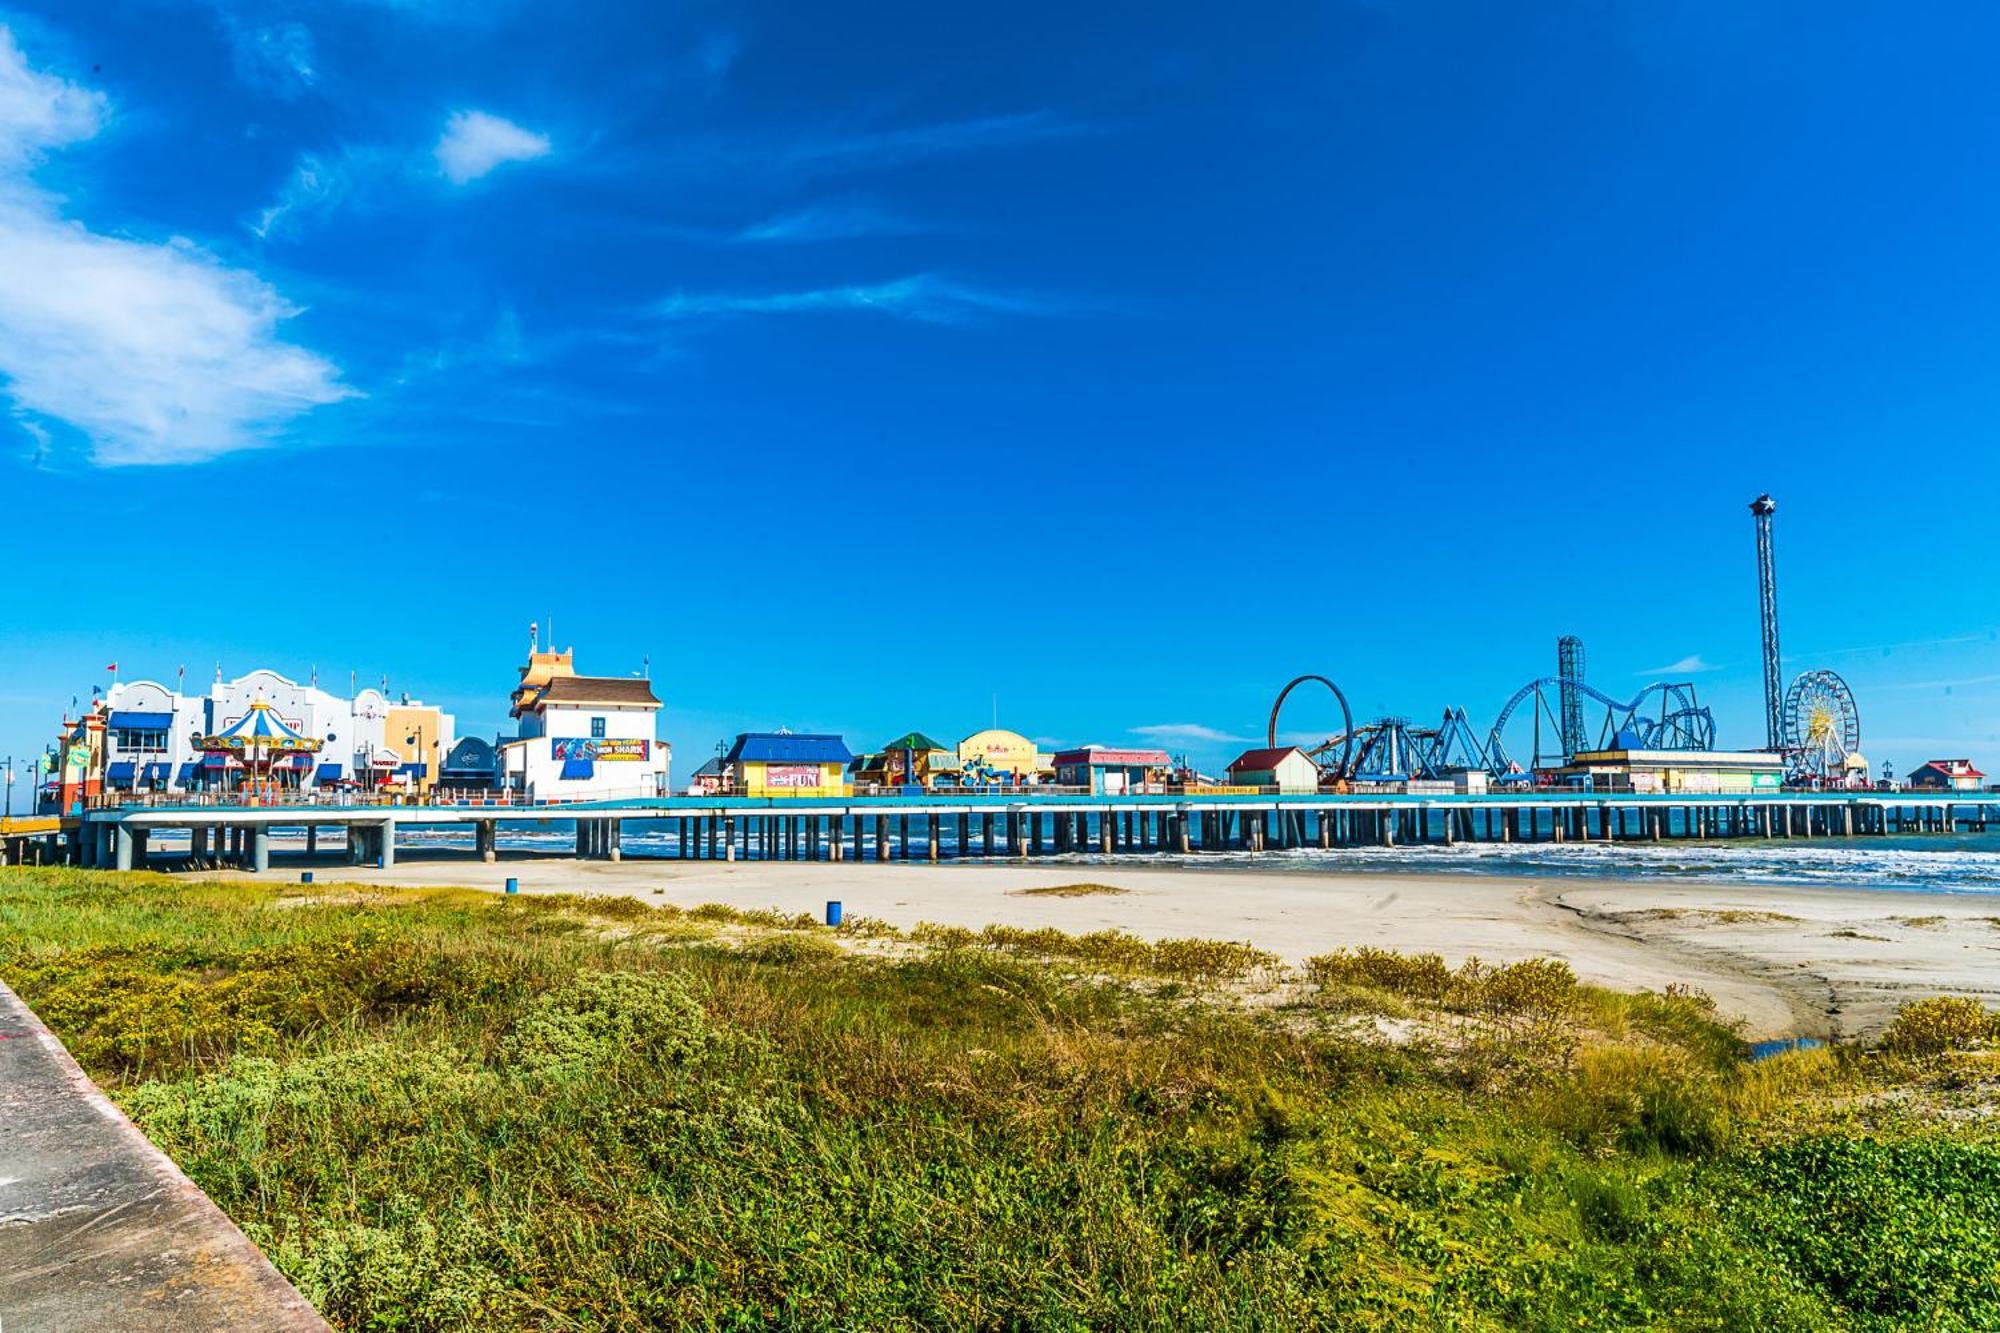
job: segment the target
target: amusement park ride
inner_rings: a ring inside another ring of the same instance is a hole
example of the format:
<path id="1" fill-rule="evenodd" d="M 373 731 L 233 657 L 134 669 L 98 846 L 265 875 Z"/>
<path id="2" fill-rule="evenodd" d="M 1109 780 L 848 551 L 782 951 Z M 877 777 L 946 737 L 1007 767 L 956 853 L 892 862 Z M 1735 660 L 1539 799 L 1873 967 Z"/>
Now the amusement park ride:
<path id="1" fill-rule="evenodd" d="M 1326 675 L 1301 675 L 1286 685 L 1271 708 L 1266 744 L 1278 747 L 1280 714 L 1289 696 L 1301 685 L 1323 685 L 1339 707 L 1342 729 L 1305 750 L 1320 768 L 1322 785 L 1449 779 L 1457 773 L 1480 772 L 1501 783 L 1527 783 L 1586 752 L 1614 750 L 1707 751 L 1715 749 L 1716 725 L 1711 711 L 1700 703 L 1692 682 L 1655 681 L 1628 700 L 1618 700 L 1586 682 L 1584 645 L 1579 637 L 1565 634 L 1558 642 L 1558 673 L 1530 681 L 1509 697 L 1483 739 L 1472 727 L 1463 708 L 1446 708 L 1437 724 L 1419 727 L 1403 717 L 1385 716 L 1357 726 L 1344 692 Z M 1824 669 L 1806 670 L 1781 691 L 1771 522 L 1776 503 L 1766 494 L 1751 504 L 1756 526 L 1768 750 L 1785 755 L 1788 782 L 1801 787 L 1831 787 L 1866 782 L 1867 764 L 1860 754 L 1860 717 L 1851 691 L 1838 674 Z M 1509 744 L 1510 726 L 1530 732 L 1519 759 Z"/>

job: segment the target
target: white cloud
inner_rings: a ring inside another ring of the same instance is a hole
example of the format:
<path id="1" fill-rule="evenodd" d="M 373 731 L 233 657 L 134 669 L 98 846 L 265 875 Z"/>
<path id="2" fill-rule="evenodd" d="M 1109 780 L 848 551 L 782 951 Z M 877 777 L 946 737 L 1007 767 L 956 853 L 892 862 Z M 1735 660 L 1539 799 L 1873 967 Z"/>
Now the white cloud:
<path id="1" fill-rule="evenodd" d="M 89 437 L 96 462 L 111 464 L 190 462 L 268 443 L 278 428 L 311 407 L 349 396 L 329 361 L 277 338 L 277 323 L 297 311 L 255 274 L 228 266 L 184 239 L 155 243 L 100 234 L 60 215 L 56 202 L 26 174 L 42 151 L 94 135 L 107 109 L 102 95 L 31 69 L 9 31 L 0 26 L 0 370 L 7 393 L 21 412 L 64 421 Z"/>
<path id="2" fill-rule="evenodd" d="M 656 304 L 654 312 L 663 318 L 678 320 L 753 315 L 777 315 L 853 311 L 872 312 L 925 323 L 963 324 L 982 314 L 1041 315 L 1066 313 L 1065 304 L 1040 296 L 978 288 L 926 273 L 886 282 L 760 294 L 730 293 L 677 293 Z"/>
<path id="3" fill-rule="evenodd" d="M 1634 674 L 1653 679 L 1714 671 L 1720 669 L 1717 664 L 1708 663 L 1700 654 L 1694 654 L 1682 658 L 1672 663 L 1639 671 Z"/>
<path id="4" fill-rule="evenodd" d="M 871 237 L 888 237 L 918 234 L 923 228 L 909 220 L 862 200 L 844 199 L 817 203 L 795 211 L 770 217 L 739 232 L 736 239 L 748 242 L 785 243 L 835 241 Z"/>
<path id="5" fill-rule="evenodd" d="M 1255 738 L 1231 734 L 1205 725 L 1188 723 L 1146 725 L 1130 728 L 1133 733 L 1163 743 L 1197 744 L 1202 743 L 1219 744 L 1223 743 L 1248 744 Z"/>
<path id="6" fill-rule="evenodd" d="M 219 13 L 238 76 L 251 87 L 289 101 L 314 86 L 318 79 L 314 41 L 311 31 L 301 22 L 287 21 L 261 26 L 246 23 L 226 10 Z"/>
<path id="7" fill-rule="evenodd" d="M 434 150 L 441 172 L 455 184 L 464 184 L 484 176 L 504 163 L 537 159 L 551 152 L 550 139 L 501 118 L 479 110 L 462 110 L 452 114 Z"/>
<path id="8" fill-rule="evenodd" d="M 0 24 L 0 167 L 14 167 L 32 160 L 43 151 L 95 136 L 109 105 L 103 94 L 30 69 L 10 30 Z"/>

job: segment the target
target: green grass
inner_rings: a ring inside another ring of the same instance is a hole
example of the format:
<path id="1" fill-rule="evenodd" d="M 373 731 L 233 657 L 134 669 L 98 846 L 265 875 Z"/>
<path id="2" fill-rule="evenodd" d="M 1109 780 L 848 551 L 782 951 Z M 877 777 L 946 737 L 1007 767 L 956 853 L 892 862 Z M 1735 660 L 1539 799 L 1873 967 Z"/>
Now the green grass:
<path id="1" fill-rule="evenodd" d="M 1984 1119 L 1937 1109 L 1994 1085 L 1990 1053 L 1955 1041 L 1927 1055 L 1815 1050 L 1756 1064 L 1697 994 L 1621 996 L 1579 985 L 1560 964 L 1464 968 L 1370 953 L 1337 955 L 1300 977 L 1218 941 L 1143 947 L 1122 936 L 829 930 L 776 914 L 656 909 L 634 900 L 178 883 L 158 876 L 0 871 L 0 971 L 128 1110 L 339 1328 L 849 1328 L 1992 1329 L 2000 1326 L 2000 1149 Z"/>

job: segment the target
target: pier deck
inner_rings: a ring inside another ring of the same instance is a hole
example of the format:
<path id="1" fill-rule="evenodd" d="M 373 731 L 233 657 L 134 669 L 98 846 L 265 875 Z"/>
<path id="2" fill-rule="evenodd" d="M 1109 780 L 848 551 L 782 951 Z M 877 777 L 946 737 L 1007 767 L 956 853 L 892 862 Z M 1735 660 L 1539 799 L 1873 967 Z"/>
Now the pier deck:
<path id="1" fill-rule="evenodd" d="M 1164 793 L 1114 796 L 1032 792 L 766 798 L 696 796 L 546 805 L 136 804 L 90 811 L 35 841 L 33 857 L 126 870 L 147 865 L 150 839 L 167 830 L 187 830 L 193 861 L 268 870 L 274 829 L 302 829 L 308 853 L 318 854 L 322 830 L 339 833 L 351 864 L 394 865 L 398 829 L 462 827 L 472 832 L 476 855 L 494 860 L 498 825 L 573 825 L 578 858 L 620 859 L 626 823 L 643 823 L 669 832 L 669 855 L 685 859 L 879 860 L 1063 854 L 1250 852 L 1292 848 L 1524 842 L 1656 842 L 1673 839 L 1840 838 L 2000 829 L 2000 793 L 1830 792 L 1719 794 L 1536 791 L 1498 794 L 1391 793 L 1329 794 Z"/>

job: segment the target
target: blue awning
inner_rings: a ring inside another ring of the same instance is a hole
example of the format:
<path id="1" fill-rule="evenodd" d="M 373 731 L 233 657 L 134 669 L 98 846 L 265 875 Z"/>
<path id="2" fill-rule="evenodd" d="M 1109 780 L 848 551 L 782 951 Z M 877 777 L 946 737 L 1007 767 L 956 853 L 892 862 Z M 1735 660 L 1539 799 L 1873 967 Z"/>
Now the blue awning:
<path id="1" fill-rule="evenodd" d="M 164 762 L 148 762 L 143 769 L 143 778 L 149 783 L 163 783 L 168 780 L 171 769 L 171 764 Z"/>
<path id="2" fill-rule="evenodd" d="M 587 780 L 594 777 L 594 760 L 586 758 L 571 758 L 565 760 L 560 776 L 560 780 Z"/>
<path id="3" fill-rule="evenodd" d="M 173 713 L 166 712 L 114 710 L 109 717 L 109 726 L 113 729 L 148 730 L 157 731 L 170 729 L 173 721 Z"/>
<path id="4" fill-rule="evenodd" d="M 197 769 L 197 765 L 194 761 L 181 763 L 177 781 L 183 784 L 190 783 L 194 779 Z"/>
<path id="5" fill-rule="evenodd" d="M 134 779 L 136 771 L 136 764 L 132 761 L 115 761 L 109 765 L 107 772 L 107 779 L 114 782 L 130 782 Z"/>
<path id="6" fill-rule="evenodd" d="M 420 777 L 427 776 L 428 770 L 427 764 L 419 762 L 403 763 L 397 770 L 398 774 Z"/>
<path id="7" fill-rule="evenodd" d="M 336 763 L 323 763 L 318 766 L 314 779 L 316 783 L 338 782 L 342 779 L 343 766 Z"/>

